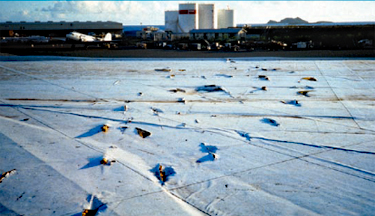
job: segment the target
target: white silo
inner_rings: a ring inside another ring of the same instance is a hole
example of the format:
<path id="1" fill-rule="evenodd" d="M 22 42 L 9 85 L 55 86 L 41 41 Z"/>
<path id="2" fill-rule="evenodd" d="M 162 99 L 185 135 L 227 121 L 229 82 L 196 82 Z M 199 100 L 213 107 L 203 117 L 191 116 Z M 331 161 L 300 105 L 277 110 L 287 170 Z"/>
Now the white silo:
<path id="1" fill-rule="evenodd" d="M 179 11 L 165 11 L 165 31 L 172 31 L 173 33 L 177 33 L 177 29 L 178 21 Z"/>
<path id="2" fill-rule="evenodd" d="M 228 9 L 219 9 L 218 12 L 217 17 L 218 15 L 218 21 L 217 26 L 218 28 L 222 28 L 235 27 L 234 14 L 234 10 Z"/>
<path id="3" fill-rule="evenodd" d="M 198 16 L 197 9 L 198 11 L 197 4 L 195 3 L 180 3 L 179 6 L 179 10 L 178 23 L 177 27 L 178 33 L 188 33 L 190 30 L 199 28 L 198 27 Z"/>
<path id="4" fill-rule="evenodd" d="M 213 29 L 217 27 L 216 22 L 215 9 L 215 5 L 213 4 L 199 4 L 198 16 L 199 18 L 199 24 L 198 28 L 201 29 Z"/>

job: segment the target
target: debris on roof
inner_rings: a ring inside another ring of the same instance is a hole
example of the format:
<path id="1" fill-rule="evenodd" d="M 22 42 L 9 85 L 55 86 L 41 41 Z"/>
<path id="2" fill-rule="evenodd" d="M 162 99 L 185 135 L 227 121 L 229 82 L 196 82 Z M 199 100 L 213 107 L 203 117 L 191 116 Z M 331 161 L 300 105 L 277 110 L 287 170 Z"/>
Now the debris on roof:
<path id="1" fill-rule="evenodd" d="M 163 68 L 161 69 L 155 69 L 155 71 L 164 72 L 170 72 L 173 70 L 169 68 Z"/>
<path id="2" fill-rule="evenodd" d="M 196 91 L 201 92 L 201 91 L 206 92 L 210 92 L 225 91 L 222 87 L 215 85 L 205 85 L 203 86 L 198 87 L 197 86 Z"/>
<path id="3" fill-rule="evenodd" d="M 16 172 L 16 169 L 12 169 L 12 170 L 4 172 L 1 176 L 0 178 L 0 182 L 1 184 L 3 180 Z"/>
<path id="4" fill-rule="evenodd" d="M 140 128 L 137 127 L 135 128 L 137 132 L 139 135 L 140 136 L 143 138 L 145 138 L 151 135 L 151 132 L 149 132 Z"/>
<path id="5" fill-rule="evenodd" d="M 175 93 L 179 92 L 186 93 L 186 90 L 178 88 L 174 89 L 170 89 L 169 91 Z"/>
<path id="6" fill-rule="evenodd" d="M 101 128 L 102 132 L 108 132 L 109 130 L 109 125 L 103 125 Z"/>

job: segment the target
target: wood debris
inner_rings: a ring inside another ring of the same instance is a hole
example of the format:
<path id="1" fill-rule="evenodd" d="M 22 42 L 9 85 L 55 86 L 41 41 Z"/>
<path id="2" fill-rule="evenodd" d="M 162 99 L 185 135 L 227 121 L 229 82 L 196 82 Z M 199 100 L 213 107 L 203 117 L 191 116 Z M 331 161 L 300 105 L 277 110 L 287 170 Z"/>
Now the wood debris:
<path id="1" fill-rule="evenodd" d="M 12 174 L 14 174 L 16 171 L 16 169 L 12 169 L 12 170 L 4 172 L 1 176 L 0 178 L 0 182 L 1 184 L 3 180 Z"/>
<path id="2" fill-rule="evenodd" d="M 298 91 L 297 94 L 303 95 L 307 97 L 309 97 L 308 93 L 311 91 L 301 90 L 303 91 Z"/>
<path id="3" fill-rule="evenodd" d="M 147 131 L 137 127 L 138 128 L 134 128 L 138 131 L 137 132 L 139 135 L 140 136 L 143 138 L 145 138 L 151 135 L 151 133 Z"/>
<path id="4" fill-rule="evenodd" d="M 186 90 L 178 88 L 174 89 L 170 89 L 169 91 L 175 93 L 179 92 L 186 93 Z"/>
<path id="5" fill-rule="evenodd" d="M 206 85 L 198 87 L 197 86 L 196 91 L 200 92 L 198 91 L 210 92 L 225 91 L 221 86 L 213 85 Z"/>
<path id="6" fill-rule="evenodd" d="M 161 69 L 155 69 L 155 71 L 167 72 L 171 72 L 173 70 L 169 68 L 163 68 Z"/>
<path id="7" fill-rule="evenodd" d="M 258 75 L 258 78 L 261 79 L 266 80 L 270 80 L 269 77 L 268 77 L 265 75 Z"/>
<path id="8" fill-rule="evenodd" d="M 109 126 L 107 125 L 103 125 L 101 128 L 102 131 L 104 132 L 108 132 L 109 128 Z"/>
<path id="9" fill-rule="evenodd" d="M 317 79 L 313 77 L 304 77 L 300 79 L 311 81 L 317 81 Z"/>
<path id="10" fill-rule="evenodd" d="M 162 165 L 159 165 L 159 176 L 161 181 L 164 182 L 166 181 L 166 177 L 167 177 L 163 169 Z"/>
<path id="11" fill-rule="evenodd" d="M 91 210 L 87 209 L 86 209 L 82 212 L 82 216 L 95 216 L 97 214 L 98 210 L 98 209 Z"/>
<path id="12" fill-rule="evenodd" d="M 115 160 L 110 160 L 104 157 L 103 158 L 100 162 L 100 164 L 106 165 L 110 165 L 115 162 L 117 161 Z"/>

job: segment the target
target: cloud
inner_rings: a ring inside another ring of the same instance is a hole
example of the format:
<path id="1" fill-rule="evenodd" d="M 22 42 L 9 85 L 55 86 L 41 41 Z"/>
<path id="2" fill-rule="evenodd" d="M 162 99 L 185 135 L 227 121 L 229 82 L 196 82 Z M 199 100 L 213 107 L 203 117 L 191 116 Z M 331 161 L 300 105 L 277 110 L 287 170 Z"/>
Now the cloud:
<path id="1" fill-rule="evenodd" d="M 149 25 L 153 24 L 160 25 L 164 24 L 164 10 L 177 10 L 179 1 L 58 1 L 54 2 L 50 1 L 38 1 L 25 3 L 20 1 L 14 1 L 10 2 L 4 1 L 0 10 L 0 17 L 1 21 L 45 21 L 114 21 L 123 23 L 124 25 L 144 23 Z M 375 20 L 375 1 L 230 1 L 226 2 L 220 1 L 208 1 L 207 3 L 215 3 L 217 9 L 221 9 L 229 7 L 235 10 L 237 23 L 265 23 L 272 19 L 278 21 L 287 17 L 299 17 L 310 22 L 323 21 L 371 21 Z"/>
<path id="2" fill-rule="evenodd" d="M 58 1 L 60 2 L 55 2 L 51 5 L 45 6 L 39 10 L 52 18 L 65 17 L 72 20 L 66 20 L 69 21 L 75 20 L 82 21 L 90 20 L 97 21 L 104 21 L 109 20 L 121 22 L 125 24 L 137 24 L 141 22 L 152 24 L 164 24 L 164 11 L 168 5 L 170 7 L 172 2 L 163 2 L 153 1 L 149 2 L 135 1 L 72 1 L 64 2 Z M 179 5 L 176 1 L 174 4 Z"/>

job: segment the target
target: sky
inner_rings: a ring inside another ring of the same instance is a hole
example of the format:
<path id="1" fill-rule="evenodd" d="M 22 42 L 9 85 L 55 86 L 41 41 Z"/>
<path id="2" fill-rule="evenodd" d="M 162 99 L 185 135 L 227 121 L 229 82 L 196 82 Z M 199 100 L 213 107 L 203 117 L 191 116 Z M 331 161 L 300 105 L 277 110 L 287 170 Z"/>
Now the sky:
<path id="1" fill-rule="evenodd" d="M 177 10 L 180 2 L 188 2 L 186 1 L 4 1 L 0 0 L 0 22 L 11 21 L 15 22 L 24 21 L 30 22 L 39 21 L 109 21 L 121 22 L 124 25 L 138 25 L 142 23 L 144 25 L 164 25 L 164 10 Z M 215 3 L 215 7 L 218 9 L 230 8 L 235 10 L 235 20 L 237 24 L 247 24 L 266 23 L 270 20 L 279 21 L 287 17 L 295 18 L 299 17 L 310 22 L 324 21 L 345 22 L 375 21 L 375 1 L 196 1 L 199 3 Z"/>

